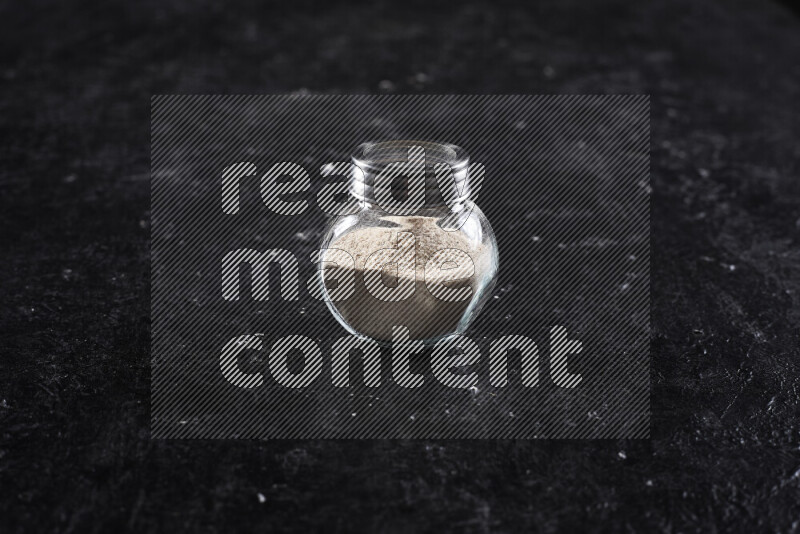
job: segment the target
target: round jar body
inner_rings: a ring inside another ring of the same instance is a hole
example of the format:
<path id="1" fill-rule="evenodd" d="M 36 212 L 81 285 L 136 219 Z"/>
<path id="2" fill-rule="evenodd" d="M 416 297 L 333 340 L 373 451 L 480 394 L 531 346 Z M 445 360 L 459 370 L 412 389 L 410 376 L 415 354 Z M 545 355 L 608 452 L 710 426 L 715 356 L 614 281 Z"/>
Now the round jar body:
<path id="1" fill-rule="evenodd" d="M 498 253 L 496 240 L 490 224 L 480 209 L 470 201 L 465 201 L 455 212 L 446 206 L 426 207 L 409 216 L 394 215 L 383 210 L 379 205 L 368 203 L 357 214 L 335 217 L 329 221 L 321 243 L 323 267 L 320 271 L 320 282 L 329 308 L 338 321 L 351 333 L 373 339 L 384 344 L 391 342 L 394 327 L 407 327 L 411 339 L 430 343 L 465 331 L 488 298 L 494 285 L 498 268 Z M 343 280 L 350 280 L 354 286 L 352 291 L 342 291 L 338 298 L 334 290 Z M 343 250 L 349 257 L 341 256 Z"/>

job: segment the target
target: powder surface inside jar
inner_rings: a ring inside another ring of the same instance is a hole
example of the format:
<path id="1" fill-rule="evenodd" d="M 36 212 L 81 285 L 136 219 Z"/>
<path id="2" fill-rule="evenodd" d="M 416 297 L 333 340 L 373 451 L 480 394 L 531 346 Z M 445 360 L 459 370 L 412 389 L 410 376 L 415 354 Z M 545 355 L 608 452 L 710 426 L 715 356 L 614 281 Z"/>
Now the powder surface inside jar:
<path id="1" fill-rule="evenodd" d="M 490 268 L 491 254 L 481 243 L 470 239 L 461 231 L 448 232 L 439 227 L 436 218 L 414 216 L 409 217 L 387 217 L 382 220 L 391 223 L 393 227 L 366 227 L 350 231 L 331 242 L 327 248 L 347 251 L 355 260 L 355 292 L 351 297 L 334 303 L 342 317 L 352 328 L 362 334 L 381 341 L 391 341 L 392 326 L 406 326 L 412 339 L 433 339 L 456 331 L 464 315 L 478 291 L 483 272 Z M 375 297 L 367 288 L 364 281 L 365 265 L 370 255 L 377 251 L 397 247 L 400 232 L 413 233 L 415 240 L 415 264 L 413 272 L 395 270 L 393 276 L 384 272 L 383 281 L 389 288 L 398 284 L 398 278 L 413 278 L 414 292 L 407 299 L 396 301 L 386 301 Z M 463 300 L 451 302 L 435 297 L 430 291 L 425 279 L 425 266 L 435 253 L 444 249 L 455 249 L 465 252 L 471 259 L 474 265 L 474 272 L 470 277 L 444 286 L 471 287 L 471 295 Z M 325 259 L 329 261 L 329 252 Z"/>

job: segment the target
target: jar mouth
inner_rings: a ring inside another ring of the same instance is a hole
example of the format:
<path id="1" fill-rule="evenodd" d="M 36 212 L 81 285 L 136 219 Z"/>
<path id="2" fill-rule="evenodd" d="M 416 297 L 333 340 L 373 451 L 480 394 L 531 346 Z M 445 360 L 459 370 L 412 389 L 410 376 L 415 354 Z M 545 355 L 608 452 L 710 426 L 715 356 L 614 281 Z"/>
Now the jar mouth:
<path id="1" fill-rule="evenodd" d="M 445 197 L 449 199 L 451 209 L 458 209 L 461 203 L 469 198 L 468 170 L 470 161 L 466 150 L 454 144 L 420 140 L 390 140 L 392 141 L 367 142 L 358 146 L 352 155 L 352 163 L 363 172 L 353 174 L 349 192 L 358 199 L 375 205 L 375 181 L 377 176 L 392 163 L 403 163 L 408 161 L 410 147 L 421 147 L 424 151 L 424 207 L 436 207 L 446 205 Z M 452 180 L 440 183 L 435 169 L 443 164 L 450 168 Z M 401 185 L 394 190 L 402 196 L 408 194 L 408 182 L 405 186 Z M 440 188 L 444 186 L 449 190 L 444 193 Z"/>
<path id="2" fill-rule="evenodd" d="M 469 166 L 469 156 L 463 148 L 453 144 L 419 140 L 390 140 L 392 141 L 367 142 L 358 146 L 352 155 L 352 162 L 366 172 L 372 170 L 378 170 L 390 163 L 407 161 L 408 155 L 408 150 L 413 146 L 421 147 L 425 153 L 425 161 L 426 167 L 431 167 L 436 164 L 444 163 L 449 165 L 454 172 Z"/>

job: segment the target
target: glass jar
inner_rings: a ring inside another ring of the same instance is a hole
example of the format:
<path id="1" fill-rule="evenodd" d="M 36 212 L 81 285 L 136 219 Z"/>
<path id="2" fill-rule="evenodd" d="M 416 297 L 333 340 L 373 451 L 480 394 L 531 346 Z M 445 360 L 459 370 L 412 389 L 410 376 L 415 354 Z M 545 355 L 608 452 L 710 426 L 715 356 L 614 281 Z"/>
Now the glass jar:
<path id="1" fill-rule="evenodd" d="M 469 165 L 469 157 L 463 149 L 454 145 L 419 141 L 388 141 L 360 145 L 352 156 L 352 176 L 349 187 L 355 213 L 333 217 L 328 223 L 320 245 L 322 264 L 319 280 L 327 305 L 335 317 L 350 333 L 386 344 L 392 341 L 393 327 L 406 327 L 410 339 L 431 343 L 465 331 L 487 300 L 495 283 L 498 267 L 498 250 L 493 230 L 483 213 L 470 199 L 470 176 L 482 178 L 482 167 Z"/>

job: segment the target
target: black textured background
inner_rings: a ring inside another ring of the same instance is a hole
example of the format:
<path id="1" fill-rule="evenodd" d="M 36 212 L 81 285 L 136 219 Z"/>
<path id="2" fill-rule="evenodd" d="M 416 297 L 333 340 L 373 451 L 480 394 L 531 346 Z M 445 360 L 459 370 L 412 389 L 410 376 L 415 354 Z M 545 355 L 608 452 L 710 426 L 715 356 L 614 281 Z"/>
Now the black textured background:
<path id="1" fill-rule="evenodd" d="M 230 6 L 184 0 L 171 2 L 4 2 L 0 7 L 0 187 L 2 191 L 2 358 L 0 362 L 0 530 L 42 532 L 174 531 L 297 530 L 410 532 L 417 531 L 783 531 L 800 531 L 800 370 L 798 342 L 800 274 L 800 202 L 798 127 L 800 21 L 783 6 L 757 1 L 592 2 L 552 1 L 527 5 L 410 3 L 400 10 L 378 1 L 346 6 L 303 4 Z M 315 92 L 544 93 L 650 93 L 652 97 L 652 410 L 652 441 L 590 442 L 460 441 L 312 442 L 154 441 L 149 439 L 148 145 L 151 93 L 252 93 L 305 91 Z"/>

